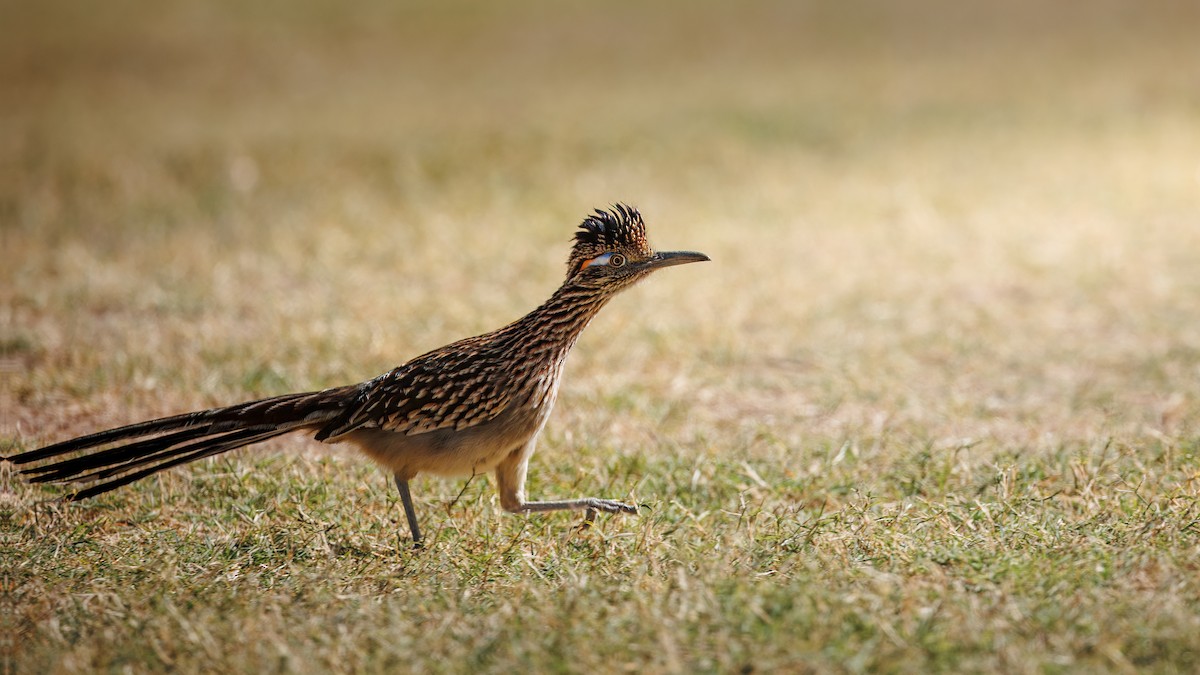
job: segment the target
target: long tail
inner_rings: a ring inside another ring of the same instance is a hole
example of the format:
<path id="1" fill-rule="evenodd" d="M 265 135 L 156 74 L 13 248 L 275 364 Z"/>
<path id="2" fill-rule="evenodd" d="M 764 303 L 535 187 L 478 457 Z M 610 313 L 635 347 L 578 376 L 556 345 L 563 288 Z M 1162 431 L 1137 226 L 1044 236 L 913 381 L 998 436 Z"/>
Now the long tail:
<path id="1" fill-rule="evenodd" d="M 349 386 L 315 392 L 285 395 L 236 405 L 173 416 L 134 424 L 87 435 L 9 457 L 9 461 L 21 465 L 92 448 L 103 448 L 83 455 L 21 470 L 33 483 L 96 483 L 64 498 L 73 502 L 104 493 L 160 471 L 182 464 L 222 453 L 301 429 L 317 426 L 338 415 L 353 399 L 359 387 Z"/>

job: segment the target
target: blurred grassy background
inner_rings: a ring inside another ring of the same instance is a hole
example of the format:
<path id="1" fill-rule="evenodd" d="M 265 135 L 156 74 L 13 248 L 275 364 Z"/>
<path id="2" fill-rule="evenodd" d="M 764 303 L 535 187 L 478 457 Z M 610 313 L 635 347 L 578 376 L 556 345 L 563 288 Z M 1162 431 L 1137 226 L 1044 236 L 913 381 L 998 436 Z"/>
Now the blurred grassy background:
<path id="1" fill-rule="evenodd" d="M 581 339 L 531 475 L 533 496 L 601 492 L 654 504 L 650 517 L 605 521 L 592 539 L 570 535 L 570 517 L 502 517 L 483 481 L 444 511 L 462 483 L 421 480 L 418 500 L 439 540 L 415 557 L 395 539 L 404 526 L 382 476 L 353 459 L 295 439 L 179 471 L 94 502 L 65 508 L 5 476 L 8 663 L 18 669 L 438 669 L 862 670 L 1124 668 L 1188 671 L 1200 667 L 1197 497 L 1200 479 L 1200 10 L 1193 2 L 817 3 L 340 3 L 4 2 L 0 46 L 0 211 L 3 217 L 4 454 L 143 417 L 362 380 L 432 347 L 504 324 L 538 304 L 560 282 L 570 231 L 590 208 L 621 200 L 640 206 L 658 247 L 704 250 L 715 263 L 666 272 L 614 302 Z"/>

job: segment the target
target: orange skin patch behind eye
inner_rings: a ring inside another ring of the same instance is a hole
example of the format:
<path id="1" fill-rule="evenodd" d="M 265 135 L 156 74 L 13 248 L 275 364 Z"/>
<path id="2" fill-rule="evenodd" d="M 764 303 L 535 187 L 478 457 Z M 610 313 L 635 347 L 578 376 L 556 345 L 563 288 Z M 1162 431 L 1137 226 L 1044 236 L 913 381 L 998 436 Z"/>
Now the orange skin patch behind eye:
<path id="1" fill-rule="evenodd" d="M 585 261 L 583 263 L 580 269 L 585 269 L 597 263 L 597 261 L 606 256 L 610 256 L 613 254 L 605 252 L 605 253 Z"/>

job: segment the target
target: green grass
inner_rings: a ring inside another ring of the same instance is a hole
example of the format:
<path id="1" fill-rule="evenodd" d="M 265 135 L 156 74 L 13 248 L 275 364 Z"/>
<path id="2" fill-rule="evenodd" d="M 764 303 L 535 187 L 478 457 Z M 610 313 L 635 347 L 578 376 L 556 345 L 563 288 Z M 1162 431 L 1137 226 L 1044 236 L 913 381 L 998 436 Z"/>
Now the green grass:
<path id="1" fill-rule="evenodd" d="M 614 301 L 584 334 L 569 364 L 559 403 L 531 466 L 531 497 L 610 496 L 646 504 L 640 518 L 603 517 L 588 531 L 570 514 L 523 518 L 502 514 L 489 481 L 417 480 L 413 490 L 431 545 L 412 552 L 397 497 L 381 472 L 345 451 L 291 438 L 181 468 L 85 503 L 64 505 L 0 467 L 0 657 L 7 672 L 326 671 L 1193 672 L 1200 668 L 1200 105 L 1196 9 L 1187 3 L 959 6 L 953 3 L 725 4 L 362 4 L 353 11 L 319 1 L 265 5 L 120 2 L 86 12 L 67 2 L 6 3 L 0 45 L 0 216 L 3 220 L 2 454 L 123 423 L 261 396 L 361 381 L 436 345 L 499 326 L 537 305 L 560 281 L 571 231 L 588 209 L 621 199 L 642 207 L 656 246 L 702 250 L 715 262 L 665 272 Z"/>

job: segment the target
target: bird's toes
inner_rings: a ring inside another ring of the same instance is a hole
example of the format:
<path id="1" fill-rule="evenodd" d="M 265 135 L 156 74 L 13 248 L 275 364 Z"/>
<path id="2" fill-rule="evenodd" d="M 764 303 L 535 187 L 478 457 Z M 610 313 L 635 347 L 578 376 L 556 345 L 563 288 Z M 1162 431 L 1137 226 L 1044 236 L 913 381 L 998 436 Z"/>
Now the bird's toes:
<path id="1" fill-rule="evenodd" d="M 627 513 L 636 514 L 639 507 L 614 500 L 598 499 L 592 504 L 592 508 L 610 513 Z"/>

